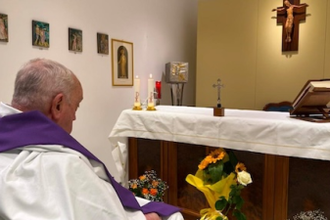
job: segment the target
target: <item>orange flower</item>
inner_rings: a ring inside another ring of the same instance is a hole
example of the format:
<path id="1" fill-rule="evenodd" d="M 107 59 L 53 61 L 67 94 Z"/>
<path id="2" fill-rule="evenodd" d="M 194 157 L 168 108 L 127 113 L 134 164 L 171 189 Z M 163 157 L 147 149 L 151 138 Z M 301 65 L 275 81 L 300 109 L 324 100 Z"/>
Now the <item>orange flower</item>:
<path id="1" fill-rule="evenodd" d="M 147 178 L 145 177 L 147 176 L 143 175 L 138 178 L 142 181 L 143 181 L 143 180 Z"/>
<path id="2" fill-rule="evenodd" d="M 158 192 L 157 189 L 152 188 L 151 190 L 150 188 L 150 194 L 154 196 L 157 195 Z"/>
<path id="3" fill-rule="evenodd" d="M 215 163 L 219 160 L 222 160 L 225 156 L 225 152 L 221 149 L 216 149 L 207 156 L 204 159 L 199 165 L 198 168 L 201 170 L 205 169 L 210 163 Z"/>
<path id="4" fill-rule="evenodd" d="M 202 161 L 201 162 L 198 166 L 199 169 L 202 170 L 204 169 L 209 165 L 210 161 L 208 159 L 209 156 L 208 156 Z"/>
<path id="5" fill-rule="evenodd" d="M 238 162 L 235 168 L 235 172 L 237 173 L 242 171 L 246 171 L 246 168 L 244 164 L 239 162 Z"/>
<path id="6" fill-rule="evenodd" d="M 152 186 L 155 187 L 157 187 L 159 183 L 158 181 L 154 180 L 152 182 Z"/>
<path id="7" fill-rule="evenodd" d="M 212 162 L 215 163 L 219 160 L 222 160 L 224 158 L 225 154 L 225 152 L 221 149 L 218 149 L 214 150 L 214 151 L 210 153 L 210 155 L 212 158 Z"/>
<path id="8" fill-rule="evenodd" d="M 149 192 L 150 191 L 146 188 L 143 188 L 142 190 L 142 194 L 148 194 Z"/>
<path id="9" fill-rule="evenodd" d="M 131 188 L 134 189 L 138 188 L 137 187 L 137 184 L 135 183 L 133 184 L 132 184 Z"/>

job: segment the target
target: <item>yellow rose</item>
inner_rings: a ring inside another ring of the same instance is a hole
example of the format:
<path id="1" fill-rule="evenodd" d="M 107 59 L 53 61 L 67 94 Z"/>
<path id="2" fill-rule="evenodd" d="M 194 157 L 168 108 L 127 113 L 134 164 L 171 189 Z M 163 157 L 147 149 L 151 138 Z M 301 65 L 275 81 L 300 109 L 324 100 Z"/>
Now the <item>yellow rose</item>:
<path id="1" fill-rule="evenodd" d="M 252 179 L 250 174 L 249 173 L 245 171 L 240 171 L 242 172 L 238 172 L 237 175 L 237 179 L 239 183 L 245 186 L 248 184 L 252 183 Z"/>

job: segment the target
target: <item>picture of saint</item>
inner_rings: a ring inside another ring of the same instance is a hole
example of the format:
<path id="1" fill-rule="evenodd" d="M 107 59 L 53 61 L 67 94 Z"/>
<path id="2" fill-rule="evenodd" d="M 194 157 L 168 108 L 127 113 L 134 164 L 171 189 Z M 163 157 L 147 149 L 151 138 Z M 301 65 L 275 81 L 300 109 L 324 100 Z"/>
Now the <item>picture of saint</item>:
<path id="1" fill-rule="evenodd" d="M 74 51 L 78 50 L 77 49 L 77 35 L 76 34 L 72 34 L 71 49 Z"/>
<path id="2" fill-rule="evenodd" d="M 124 46 L 120 46 L 117 51 L 118 63 L 118 78 L 127 79 L 128 79 L 128 63 L 127 50 Z"/>
<path id="3" fill-rule="evenodd" d="M 82 52 L 83 47 L 82 42 L 82 31 L 80 30 L 69 28 L 69 43 L 68 41 L 69 46 L 69 50 L 72 51 L 78 52 Z"/>
<path id="4" fill-rule="evenodd" d="M 3 41 L 8 42 L 8 16 L 4 14 L 0 14 L 0 41 Z"/>
<path id="5" fill-rule="evenodd" d="M 133 51 L 133 43 L 121 40 L 113 39 L 111 39 L 111 51 L 112 59 L 111 57 L 112 71 L 112 85 L 115 86 L 133 86 L 133 80 L 134 76 L 133 69 L 133 58 L 134 60 Z"/>
<path id="6" fill-rule="evenodd" d="M 49 48 L 50 45 L 49 40 L 49 24 L 47 23 L 42 22 L 38 21 L 32 21 L 32 45 L 36 46 Z"/>
<path id="7" fill-rule="evenodd" d="M 109 54 L 109 50 L 108 35 L 106 34 L 97 33 L 97 39 L 98 53 L 103 54 Z"/>

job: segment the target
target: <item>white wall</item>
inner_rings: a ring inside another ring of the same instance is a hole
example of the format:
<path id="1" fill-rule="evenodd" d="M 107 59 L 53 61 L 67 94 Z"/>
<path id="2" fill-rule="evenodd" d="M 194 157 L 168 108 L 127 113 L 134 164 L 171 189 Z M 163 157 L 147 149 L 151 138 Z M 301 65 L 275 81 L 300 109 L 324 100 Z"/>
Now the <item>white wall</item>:
<path id="1" fill-rule="evenodd" d="M 148 77 L 151 73 L 156 80 L 161 80 L 166 63 L 170 61 L 184 61 L 189 62 L 190 76 L 184 92 L 184 105 L 194 105 L 195 99 L 195 76 L 197 9 L 197 0 L 96 0 L 92 1 L 88 0 L 31 0 L 27 1 L 11 0 L 0 0 L 0 12 L 9 15 L 9 43 L 0 42 L 0 100 L 10 104 L 12 94 L 15 75 L 20 66 L 31 58 L 43 57 L 55 60 L 65 65 L 75 73 L 81 81 L 84 89 L 84 99 L 77 113 L 77 120 L 74 124 L 73 136 L 100 158 L 111 169 L 110 153 L 111 149 L 108 136 L 121 111 L 132 107 L 133 101 L 133 87 L 113 87 L 111 79 L 111 50 L 109 55 L 98 55 L 97 50 L 96 32 L 101 32 L 109 35 L 109 47 L 111 47 L 111 38 L 133 42 L 134 58 L 134 73 L 141 78 L 141 96 L 146 98 Z M 32 20 L 44 21 L 50 24 L 50 49 L 40 49 L 32 46 Z M 68 27 L 79 29 L 83 31 L 83 53 L 76 53 L 68 51 Z M 162 80 L 162 104 L 171 104 L 169 86 Z"/>

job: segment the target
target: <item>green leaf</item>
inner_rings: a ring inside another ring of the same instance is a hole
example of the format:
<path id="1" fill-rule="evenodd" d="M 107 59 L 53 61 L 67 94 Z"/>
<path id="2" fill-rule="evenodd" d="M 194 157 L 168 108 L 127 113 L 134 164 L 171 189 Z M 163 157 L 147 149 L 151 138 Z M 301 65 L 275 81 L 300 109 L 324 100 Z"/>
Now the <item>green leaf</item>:
<path id="1" fill-rule="evenodd" d="M 244 201 L 241 196 L 236 196 L 235 199 L 236 209 L 241 210 L 242 207 L 244 203 Z"/>
<path id="2" fill-rule="evenodd" d="M 215 219 L 217 220 L 225 220 L 220 216 Z"/>
<path id="3" fill-rule="evenodd" d="M 235 209 L 233 212 L 233 217 L 234 215 L 237 219 L 238 220 L 246 220 L 246 216 L 241 212 L 240 211 Z"/>
<path id="4" fill-rule="evenodd" d="M 228 150 L 226 151 L 229 157 L 229 161 L 226 162 L 224 168 L 224 173 L 225 171 L 228 175 L 229 174 L 234 171 L 236 166 L 238 162 L 238 161 L 235 155 L 232 151 Z"/>
<path id="5" fill-rule="evenodd" d="M 218 181 L 222 179 L 223 171 L 223 164 L 221 161 L 215 164 L 209 165 L 208 169 L 211 180 L 212 178 L 212 183 L 218 182 Z"/>
<path id="6" fill-rule="evenodd" d="M 244 189 L 245 186 L 243 185 L 237 185 L 237 189 L 240 190 Z"/>
<path id="7" fill-rule="evenodd" d="M 236 197 L 234 196 L 240 195 L 240 190 L 238 186 L 236 185 L 231 185 L 231 189 L 230 196 L 232 197 Z"/>
<path id="8" fill-rule="evenodd" d="M 230 161 L 226 161 L 228 162 L 224 163 L 224 169 L 223 167 L 224 172 L 228 175 L 234 171 L 234 167 L 232 165 Z"/>
<path id="9" fill-rule="evenodd" d="M 215 206 L 216 210 L 222 211 L 227 205 L 228 202 L 224 196 L 222 196 L 219 198 L 220 199 L 216 201 Z"/>

